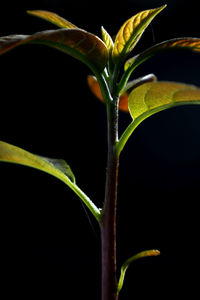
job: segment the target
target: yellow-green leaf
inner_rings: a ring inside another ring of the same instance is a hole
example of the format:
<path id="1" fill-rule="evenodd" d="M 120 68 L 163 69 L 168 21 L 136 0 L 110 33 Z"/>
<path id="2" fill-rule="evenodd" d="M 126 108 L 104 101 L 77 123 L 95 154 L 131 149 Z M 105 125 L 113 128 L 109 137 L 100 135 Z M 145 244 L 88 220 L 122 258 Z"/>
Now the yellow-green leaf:
<path id="1" fill-rule="evenodd" d="M 147 83 L 140 86 L 135 89 L 130 93 L 129 98 L 129 109 L 132 117 L 136 122 L 136 120 L 141 121 L 154 114 L 165 109 L 179 105 L 192 104 L 200 104 L 200 88 L 190 85 L 180 83 L 172 82 L 150 82 L 152 83 Z"/>
<path id="2" fill-rule="evenodd" d="M 113 49 L 113 45 L 114 47 L 113 41 L 111 37 L 108 33 L 104 28 L 103 26 L 101 27 L 102 33 L 102 37 L 104 42 L 107 47 L 109 52 L 111 52 Z"/>
<path id="3" fill-rule="evenodd" d="M 75 183 L 75 178 L 69 166 L 64 160 L 58 159 L 52 159 L 36 155 L 33 154 L 20 148 L 4 142 L 0 140 L 0 161 L 14 163 L 23 165 L 38 169 L 45 172 L 50 174 L 58 178 L 68 184 L 70 180 L 70 182 Z"/>
<path id="4" fill-rule="evenodd" d="M 101 71 L 105 68 L 108 60 L 108 52 L 107 48 L 101 39 L 94 35 L 81 29 L 75 28 L 73 29 L 67 29 L 49 30 L 36 33 L 32 35 L 12 35 L 0 38 L 0 55 L 20 45 L 27 44 L 43 44 L 55 48 L 68 54 L 78 59 L 84 63 L 94 71 L 96 68 Z"/>
<path id="5" fill-rule="evenodd" d="M 123 286 L 125 274 L 127 269 L 130 265 L 133 262 L 139 259 L 152 256 L 156 256 L 160 255 L 160 251 L 156 249 L 152 249 L 154 250 L 146 250 L 139 253 L 133 256 L 126 260 L 124 264 L 123 264 L 121 268 L 121 272 L 119 281 L 118 286 L 118 290 L 117 288 L 118 293 L 118 295 Z"/>
<path id="6" fill-rule="evenodd" d="M 35 16 L 50 22 L 59 27 L 64 28 L 78 28 L 75 25 L 65 19 L 61 17 L 55 13 L 47 11 L 41 10 L 35 10 L 29 11 L 28 9 L 27 13 L 31 15 Z"/>
<path id="7" fill-rule="evenodd" d="M 154 9 L 146 10 L 138 13 L 126 21 L 122 26 L 117 34 L 115 41 L 112 56 L 113 54 L 113 58 L 114 62 L 117 62 L 124 58 L 135 46 L 139 40 L 145 30 L 156 15 L 163 10 L 166 6 L 165 4 L 164 6 Z"/>
<path id="8" fill-rule="evenodd" d="M 64 160 L 58 159 L 52 159 L 36 155 L 15 146 L 2 141 L 0 141 L 0 161 L 5 162 L 14 163 L 34 168 L 40 170 L 49 174 L 59 179 L 72 189 L 86 205 L 99 223 L 101 218 L 101 212 L 89 198 L 76 184 L 74 175 L 71 170 L 68 164 Z"/>
<path id="9" fill-rule="evenodd" d="M 163 52 L 169 50 L 183 49 L 187 49 L 192 51 L 195 52 L 200 53 L 200 38 L 194 38 L 189 37 L 185 38 L 181 38 L 171 39 L 155 45 L 149 48 L 143 52 L 128 60 L 125 64 L 125 71 L 129 69 L 129 68 L 134 69 L 143 62 L 147 60 L 149 58 L 157 54 L 158 53 Z"/>
<path id="10" fill-rule="evenodd" d="M 172 82 L 149 82 L 137 87 L 130 93 L 129 98 L 129 110 L 133 120 L 123 133 L 120 138 L 116 148 L 118 155 L 119 155 L 129 138 L 133 132 L 141 122 L 150 116 L 156 113 L 169 108 L 181 105 L 194 104 L 200 104 L 200 88 L 190 85 L 180 83 Z"/>

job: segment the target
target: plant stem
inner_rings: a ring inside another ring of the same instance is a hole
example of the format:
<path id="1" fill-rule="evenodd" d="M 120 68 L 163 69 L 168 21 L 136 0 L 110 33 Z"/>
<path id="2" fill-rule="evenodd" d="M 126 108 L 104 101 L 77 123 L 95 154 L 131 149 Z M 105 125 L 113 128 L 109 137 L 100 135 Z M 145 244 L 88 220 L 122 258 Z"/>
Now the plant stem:
<path id="1" fill-rule="evenodd" d="M 119 157 L 118 157 L 115 146 L 118 140 L 118 101 L 116 98 L 116 101 L 112 101 L 107 107 L 108 125 L 108 147 L 107 170 L 106 179 L 105 194 L 104 205 L 102 215 L 101 230 L 102 252 L 102 300 L 117 300 L 117 290 L 116 267 L 116 216 L 117 194 L 118 172 Z"/>

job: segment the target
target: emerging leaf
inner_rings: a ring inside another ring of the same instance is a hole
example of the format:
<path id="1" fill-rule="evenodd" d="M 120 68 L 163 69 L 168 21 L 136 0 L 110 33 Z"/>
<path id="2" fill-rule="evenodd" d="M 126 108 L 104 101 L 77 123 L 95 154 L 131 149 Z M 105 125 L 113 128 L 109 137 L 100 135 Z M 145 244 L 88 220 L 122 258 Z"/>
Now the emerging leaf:
<path id="1" fill-rule="evenodd" d="M 50 22 L 59 27 L 64 28 L 77 28 L 77 27 L 65 19 L 61 17 L 55 13 L 47 11 L 41 10 L 35 10 L 31 11 L 27 11 L 28 14 L 35 16 Z"/>
<path id="2" fill-rule="evenodd" d="M 117 34 L 114 45 L 113 52 L 113 59 L 115 63 L 116 63 L 122 60 L 135 46 L 139 40 L 145 30 L 156 15 L 163 10 L 166 6 L 165 4 L 164 6 L 154 9 L 146 10 L 138 13 L 125 22 Z"/>
<path id="3" fill-rule="evenodd" d="M 128 70 L 129 68 L 134 69 L 143 62 L 147 60 L 149 58 L 157 54 L 158 53 L 163 52 L 167 50 L 186 49 L 196 52 L 200 53 L 200 38 L 192 38 L 188 37 L 190 38 L 179 38 L 168 40 L 151 47 L 143 52 L 128 60 L 125 64 L 125 70 Z"/>
<path id="4" fill-rule="evenodd" d="M 27 44 L 43 44 L 55 48 L 68 54 L 83 62 L 94 71 L 96 68 L 101 71 L 105 68 L 108 60 L 108 52 L 107 48 L 103 42 L 96 36 L 90 33 L 83 30 L 74 28 L 75 29 L 67 29 L 49 30 L 36 33 L 30 36 L 28 35 L 12 35 L 0 38 L 0 55 L 20 45 Z"/>
<path id="5" fill-rule="evenodd" d="M 154 250 L 149 250 L 143 251 L 133 256 L 126 260 L 124 264 L 123 264 L 121 268 L 121 272 L 119 281 L 118 286 L 118 295 L 123 286 L 125 274 L 127 269 L 131 263 L 139 259 L 151 256 L 156 256 L 160 255 L 160 251 L 158 250 L 156 250 L 152 249 Z"/>
<path id="6" fill-rule="evenodd" d="M 101 27 L 102 33 L 102 37 L 104 42 L 107 47 L 109 52 L 112 52 L 114 44 L 113 45 L 113 41 L 111 37 L 108 33 L 104 28 L 103 26 Z"/>
<path id="7" fill-rule="evenodd" d="M 131 115 L 134 120 L 139 122 L 156 113 L 165 109 L 179 105 L 192 104 L 200 104 L 200 88 L 194 87 L 196 86 L 172 82 L 153 82 L 151 83 L 147 83 L 142 85 L 138 87 L 132 91 L 129 97 L 129 108 Z"/>
<path id="8" fill-rule="evenodd" d="M 90 75 L 87 77 L 88 85 L 89 87 L 92 92 L 97 98 L 103 102 L 105 102 L 104 101 L 100 88 L 99 84 L 96 78 L 96 77 Z M 128 95 L 125 91 L 120 97 L 119 105 L 119 109 L 122 111 L 126 112 L 130 111 L 128 109 Z"/>

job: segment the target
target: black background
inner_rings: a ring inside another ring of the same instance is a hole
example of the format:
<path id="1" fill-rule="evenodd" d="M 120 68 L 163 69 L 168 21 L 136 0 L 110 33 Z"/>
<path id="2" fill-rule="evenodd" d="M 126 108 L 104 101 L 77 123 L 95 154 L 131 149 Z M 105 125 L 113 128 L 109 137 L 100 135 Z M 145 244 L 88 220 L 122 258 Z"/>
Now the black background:
<path id="1" fill-rule="evenodd" d="M 200 119 L 200 106 L 187 106 L 166 111 L 151 117 L 139 126 L 123 151 L 120 162 L 118 213 L 118 267 L 131 255 L 145 249 L 158 248 L 162 254 L 159 258 L 149 258 L 136 262 L 127 272 L 126 282 L 121 294 L 121 299 L 145 299 L 150 296 L 156 299 L 167 297 L 180 299 L 187 294 L 191 300 L 193 295 L 198 295 L 199 215 Z M 49 175 L 28 168 L 1 163 L 0 168 L 1 210 L 1 270 L 3 281 L 4 299 L 17 296 L 23 299 L 41 298 L 68 299 L 100 299 L 100 248 L 99 229 L 91 215 L 89 221 L 79 200 L 65 185 Z M 102 208 L 106 167 L 106 117 L 104 105 L 94 98 L 87 87 L 86 78 L 90 71 L 78 61 L 55 50 L 42 46 L 23 46 L 0 57 L 0 83 L 1 97 L 0 126 L 0 139 L 16 145 L 32 152 L 49 157 L 64 158 L 72 168 L 79 186 L 93 199 L 97 206 Z M 37 31 L 55 28 L 52 24 L 27 15 L 26 9 L 42 9 L 56 12 L 78 26 L 99 35 L 101 24 L 114 36 L 125 20 L 141 10 L 157 7 L 167 2 L 168 7 L 158 15 L 146 31 L 135 51 L 140 51 L 158 42 L 176 37 L 190 36 L 199 37 L 199 18 L 198 1 L 144 1 L 124 0 L 120 3 L 108 1 L 36 1 L 0 1 L 0 36 L 17 33 L 30 34 Z M 200 85 L 199 78 L 200 59 L 198 55 L 187 51 L 179 51 L 160 55 L 147 61 L 135 71 L 135 77 L 155 72 L 159 80 L 171 80 Z M 132 120 L 126 114 L 120 112 L 120 134 Z"/>

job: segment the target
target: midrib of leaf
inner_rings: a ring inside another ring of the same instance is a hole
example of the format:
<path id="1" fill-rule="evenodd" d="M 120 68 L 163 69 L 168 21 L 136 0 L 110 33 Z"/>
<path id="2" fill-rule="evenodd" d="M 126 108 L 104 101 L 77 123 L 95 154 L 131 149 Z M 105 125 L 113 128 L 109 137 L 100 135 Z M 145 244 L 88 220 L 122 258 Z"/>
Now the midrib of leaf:
<path id="1" fill-rule="evenodd" d="M 149 106 L 147 104 L 145 98 L 146 100 L 146 96 L 151 88 L 151 84 L 148 89 L 146 91 L 144 96 L 144 100 L 143 101 L 148 111 L 149 110 L 150 110 Z"/>
<path id="2" fill-rule="evenodd" d="M 140 16 L 136 16 L 136 18 L 130 23 L 132 24 L 127 23 L 124 29 L 123 34 L 124 42 L 125 46 L 123 52 L 125 52 L 126 53 L 128 48 L 130 47 L 131 49 L 137 42 L 139 37 L 143 34 L 144 30 L 145 23 L 143 25 L 139 23 L 142 18 L 142 17 L 145 13 L 144 11 Z M 134 33 L 132 37 L 132 38 L 129 38 L 128 44 L 125 37 L 125 29 L 126 30 L 128 30 L 129 32 L 130 37 L 131 37 L 132 32 L 136 31 L 135 35 Z M 141 27 L 141 32 L 137 33 L 137 30 L 140 25 Z M 137 26 L 134 26 L 134 24 L 136 21 Z M 130 30 L 129 25 L 131 25 L 131 30 Z"/>

